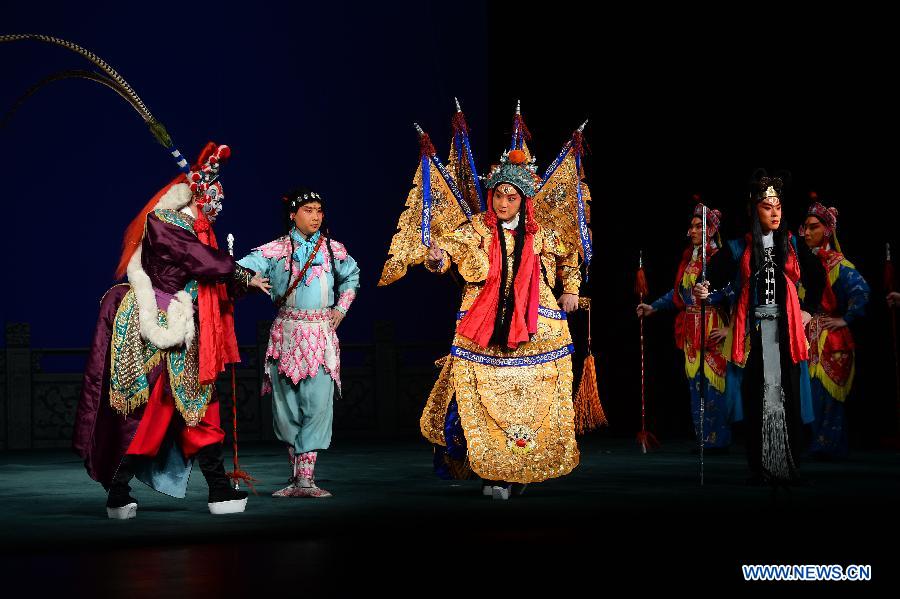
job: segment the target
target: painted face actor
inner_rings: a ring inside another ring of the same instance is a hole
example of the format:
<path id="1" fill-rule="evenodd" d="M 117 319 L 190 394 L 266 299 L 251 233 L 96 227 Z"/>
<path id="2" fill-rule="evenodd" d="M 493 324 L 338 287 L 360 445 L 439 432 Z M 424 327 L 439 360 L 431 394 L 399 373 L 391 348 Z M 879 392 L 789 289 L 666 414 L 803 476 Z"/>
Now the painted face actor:
<path id="1" fill-rule="evenodd" d="M 130 494 L 129 483 L 134 476 L 159 492 L 183 498 L 195 458 L 209 486 L 209 510 L 215 514 L 244 511 L 248 494 L 233 488 L 224 470 L 222 451 L 224 433 L 220 426 L 215 380 L 226 364 L 239 361 L 229 296 L 253 286 L 264 290 L 268 285 L 218 247 L 212 226 L 225 198 L 218 173 L 231 150 L 209 142 L 188 174 L 179 175 L 147 204 L 126 231 L 118 275 L 126 274 L 128 283 L 113 287 L 103 296 L 76 417 L 74 445 L 91 476 L 109 490 L 107 509 L 110 518 L 134 518 L 138 504 Z"/>
<path id="2" fill-rule="evenodd" d="M 219 171 L 231 153 L 227 146 L 208 143 L 193 166 L 179 152 L 166 129 L 121 75 L 96 54 L 69 41 L 41 34 L 0 35 L 0 43 L 34 41 L 62 48 L 92 63 L 96 71 L 72 70 L 47 78 L 29 91 L 28 98 L 38 87 L 71 78 L 100 84 L 128 102 L 175 161 L 182 172 L 147 203 L 126 231 L 117 277 L 127 274 L 128 283 L 115 286 L 104 295 L 90 350 L 74 427 L 73 448 L 83 460 L 89 475 L 108 490 L 107 513 L 110 518 L 134 518 L 138 505 L 130 493 L 129 481 L 135 476 L 158 491 L 183 498 L 195 457 L 209 485 L 209 508 L 212 513 L 231 513 L 245 510 L 247 494 L 233 489 L 222 462 L 223 431 L 219 426 L 219 408 L 214 383 L 225 364 L 239 361 L 233 326 L 231 296 L 252 286 L 267 289 L 266 282 L 235 263 L 228 253 L 219 249 L 211 225 L 222 208 L 224 197 Z M 249 477 L 236 469 L 231 475 L 235 481 Z"/>

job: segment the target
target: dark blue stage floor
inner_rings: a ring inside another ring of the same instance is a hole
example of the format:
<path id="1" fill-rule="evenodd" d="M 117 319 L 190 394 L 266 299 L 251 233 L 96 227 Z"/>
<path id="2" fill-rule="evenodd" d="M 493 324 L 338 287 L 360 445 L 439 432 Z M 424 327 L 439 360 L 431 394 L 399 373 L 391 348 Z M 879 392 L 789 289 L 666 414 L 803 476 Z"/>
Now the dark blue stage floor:
<path id="1" fill-rule="evenodd" d="M 279 445 L 260 444 L 244 447 L 242 465 L 262 481 L 245 514 L 213 517 L 206 510 L 206 484 L 196 471 L 186 500 L 169 499 L 135 483 L 140 507 L 136 521 L 107 521 L 102 488 L 88 479 L 76 457 L 62 450 L 0 453 L 0 497 L 5 579 L 27 580 L 36 594 L 62 589 L 78 595 L 214 597 L 293 589 L 288 595 L 331 594 L 361 585 L 371 593 L 465 596 L 481 587 L 525 594 L 534 584 L 587 589 L 591 595 L 655 586 L 689 589 L 701 579 L 707 584 L 742 584 L 740 564 L 872 564 L 873 583 L 842 583 L 844 590 L 863 591 L 877 583 L 900 581 L 889 546 L 897 540 L 900 491 L 897 451 L 857 452 L 841 463 L 804 463 L 802 471 L 813 484 L 788 491 L 748 487 L 741 453 L 706 458 L 706 487 L 699 488 L 697 460 L 686 443 L 667 444 L 661 451 L 643 456 L 631 441 L 595 437 L 582 444 L 582 464 L 568 477 L 528 487 L 525 495 L 502 503 L 480 495 L 477 481 L 446 482 L 432 476 L 429 447 L 423 443 L 343 443 L 320 455 L 318 478 L 335 496 L 324 500 L 275 499 L 268 495 L 286 480 L 288 465 Z M 809 587 L 815 583 L 782 583 L 786 588 Z"/>

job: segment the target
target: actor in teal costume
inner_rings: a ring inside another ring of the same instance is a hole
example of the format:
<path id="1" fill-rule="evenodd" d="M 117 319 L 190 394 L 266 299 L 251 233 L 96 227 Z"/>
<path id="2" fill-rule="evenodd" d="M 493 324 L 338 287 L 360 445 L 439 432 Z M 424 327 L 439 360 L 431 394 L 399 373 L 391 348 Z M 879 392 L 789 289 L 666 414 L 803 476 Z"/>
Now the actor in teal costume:
<path id="1" fill-rule="evenodd" d="M 277 497 L 330 497 L 330 493 L 315 485 L 314 472 L 318 451 L 328 448 L 331 440 L 335 386 L 340 395 L 340 352 L 336 329 L 346 314 L 359 289 L 359 267 L 342 244 L 330 238 L 324 224 L 324 199 L 317 193 L 301 187 L 283 197 L 290 229 L 288 234 L 255 249 L 237 263 L 269 279 L 271 286 L 270 294 L 278 309 L 270 334 L 266 356 L 264 394 L 271 389 L 273 400 L 273 424 L 277 438 L 287 444 L 292 472 L 288 486 L 273 493 Z"/>

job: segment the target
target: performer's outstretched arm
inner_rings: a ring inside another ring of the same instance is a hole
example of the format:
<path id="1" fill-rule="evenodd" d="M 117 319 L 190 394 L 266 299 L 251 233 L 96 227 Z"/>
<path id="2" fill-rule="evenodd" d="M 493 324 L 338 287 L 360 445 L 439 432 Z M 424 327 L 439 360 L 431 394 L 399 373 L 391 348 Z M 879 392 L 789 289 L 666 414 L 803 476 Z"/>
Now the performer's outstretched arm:
<path id="1" fill-rule="evenodd" d="M 670 289 L 668 292 L 661 296 L 650 304 L 654 311 L 664 311 L 677 309 L 674 302 L 674 289 Z"/>
<path id="2" fill-rule="evenodd" d="M 255 249 L 248 254 L 237 261 L 239 265 L 251 270 L 263 277 L 268 278 L 270 277 L 271 265 L 271 261 L 263 256 L 262 251 L 258 249 Z"/>
<path id="3" fill-rule="evenodd" d="M 236 264 L 233 258 L 224 250 L 205 245 L 192 233 L 178 226 L 163 222 L 156 215 L 151 213 L 147 220 L 146 236 L 156 255 L 165 262 L 180 264 L 195 279 L 223 279 L 235 273 Z"/>
<path id="4" fill-rule="evenodd" d="M 271 295 L 272 286 L 269 282 L 273 261 L 264 257 L 259 249 L 256 249 L 236 262 L 236 266 L 234 279 L 236 284 L 232 286 L 232 295 L 239 297 L 246 293 L 250 287 L 256 287 L 264 293 Z"/>
<path id="5" fill-rule="evenodd" d="M 426 260 L 425 264 L 427 268 L 433 272 L 443 273 L 447 271 L 451 261 L 456 264 L 460 274 L 466 281 L 474 283 L 485 281 L 489 270 L 489 261 L 487 253 L 481 248 L 482 238 L 476 232 L 470 224 L 466 223 L 452 233 L 433 240 L 432 247 L 439 247 L 443 252 L 443 259 L 439 261 Z"/>

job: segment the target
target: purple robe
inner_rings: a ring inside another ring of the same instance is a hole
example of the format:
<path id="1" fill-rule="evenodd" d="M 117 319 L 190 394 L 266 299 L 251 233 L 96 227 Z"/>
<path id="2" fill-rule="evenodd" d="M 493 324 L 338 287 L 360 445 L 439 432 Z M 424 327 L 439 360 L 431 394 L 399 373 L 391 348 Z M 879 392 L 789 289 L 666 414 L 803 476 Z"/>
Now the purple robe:
<path id="1" fill-rule="evenodd" d="M 84 375 L 82 392 L 75 418 L 73 449 L 84 461 L 88 474 L 108 489 L 119 465 L 133 439 L 147 404 L 126 415 L 116 412 L 110 405 L 110 361 L 113 326 L 119 305 L 130 288 L 128 284 L 119 284 L 110 289 L 103 297 Z M 213 281 L 226 279 L 235 273 L 235 261 L 227 252 L 204 245 L 194 233 L 174 224 L 162 220 L 152 211 L 147 218 L 147 224 L 142 242 L 141 265 L 150 279 L 156 295 L 159 309 L 165 310 L 173 295 L 184 288 L 190 280 Z M 161 374 L 167 372 L 164 359 L 147 375 L 151 390 Z M 195 314 L 195 328 L 200 328 Z"/>

